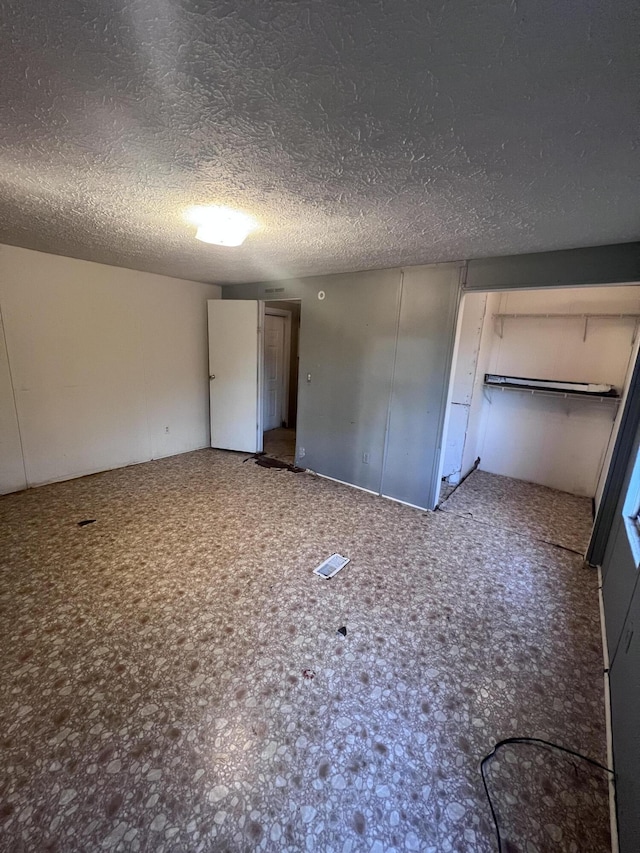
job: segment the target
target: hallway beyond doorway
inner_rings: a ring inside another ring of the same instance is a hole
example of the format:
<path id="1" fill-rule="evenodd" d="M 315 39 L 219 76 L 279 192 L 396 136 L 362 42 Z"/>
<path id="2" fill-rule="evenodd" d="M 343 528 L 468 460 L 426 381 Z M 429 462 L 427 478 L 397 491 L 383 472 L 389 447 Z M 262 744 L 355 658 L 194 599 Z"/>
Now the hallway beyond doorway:
<path id="1" fill-rule="evenodd" d="M 283 427 L 266 431 L 264 435 L 263 449 L 266 455 L 291 464 L 295 464 L 295 456 L 296 430 Z"/>

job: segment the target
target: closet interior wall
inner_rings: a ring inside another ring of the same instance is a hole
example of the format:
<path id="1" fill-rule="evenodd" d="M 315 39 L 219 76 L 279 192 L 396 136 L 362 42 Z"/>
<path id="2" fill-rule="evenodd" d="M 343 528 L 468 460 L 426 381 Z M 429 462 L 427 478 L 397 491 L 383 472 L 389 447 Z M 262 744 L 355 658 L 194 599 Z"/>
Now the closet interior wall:
<path id="1" fill-rule="evenodd" d="M 602 315 L 640 314 L 640 287 L 627 286 L 531 290 L 465 294 L 462 306 L 452 387 L 443 477 L 454 485 L 469 471 L 480 456 L 479 469 L 532 482 L 600 500 L 603 482 L 638 346 L 635 319 L 628 317 L 598 317 Z M 614 385 L 621 395 L 621 401 L 576 398 L 488 388 L 483 384 L 486 372 L 539 379 Z M 500 320 L 499 314 L 515 315 Z"/>

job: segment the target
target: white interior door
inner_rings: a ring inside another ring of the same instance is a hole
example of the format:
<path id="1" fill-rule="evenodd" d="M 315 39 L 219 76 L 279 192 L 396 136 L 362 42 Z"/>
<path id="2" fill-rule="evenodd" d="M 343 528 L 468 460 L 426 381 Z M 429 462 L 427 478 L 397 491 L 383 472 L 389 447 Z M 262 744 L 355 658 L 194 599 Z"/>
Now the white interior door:
<path id="1" fill-rule="evenodd" d="M 258 406 L 258 351 L 259 302 L 251 300 L 208 300 L 211 447 L 248 452 L 256 452 L 262 448 Z"/>
<path id="2" fill-rule="evenodd" d="M 264 319 L 264 365 L 263 388 L 263 429 L 267 431 L 282 426 L 285 385 L 284 367 L 285 359 L 285 317 L 266 313 Z"/>

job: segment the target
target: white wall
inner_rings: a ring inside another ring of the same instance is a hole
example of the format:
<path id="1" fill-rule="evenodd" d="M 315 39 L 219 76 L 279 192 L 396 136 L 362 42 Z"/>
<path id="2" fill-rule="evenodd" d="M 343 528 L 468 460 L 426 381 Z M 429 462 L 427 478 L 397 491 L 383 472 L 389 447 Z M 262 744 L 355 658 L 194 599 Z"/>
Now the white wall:
<path id="1" fill-rule="evenodd" d="M 633 322 L 592 319 L 585 342 L 583 323 L 578 319 L 521 319 L 505 321 L 503 337 L 498 337 L 492 315 L 496 313 L 640 313 L 640 288 L 636 286 L 616 287 L 508 292 L 488 297 L 462 466 L 463 471 L 477 455 L 481 457 L 481 470 L 539 483 L 577 494 L 595 496 L 607 452 L 617 409 L 612 403 L 528 395 L 520 392 L 484 390 L 481 382 L 486 372 L 538 378 L 614 384 L 620 391 L 624 388 L 632 352 Z"/>
<path id="2" fill-rule="evenodd" d="M 0 300 L 7 354 L 0 344 L 0 493 L 201 448 L 208 445 L 207 299 L 220 297 L 220 287 L 207 285 L 0 245 Z"/>

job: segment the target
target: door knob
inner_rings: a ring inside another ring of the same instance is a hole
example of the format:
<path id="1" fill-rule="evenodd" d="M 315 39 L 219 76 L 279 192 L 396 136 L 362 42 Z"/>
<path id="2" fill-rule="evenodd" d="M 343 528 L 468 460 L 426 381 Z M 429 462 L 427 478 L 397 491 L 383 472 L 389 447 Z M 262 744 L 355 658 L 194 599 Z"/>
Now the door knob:
<path id="1" fill-rule="evenodd" d="M 210 374 L 209 377 L 210 381 L 211 380 L 215 379 L 215 375 L 214 374 Z"/>

